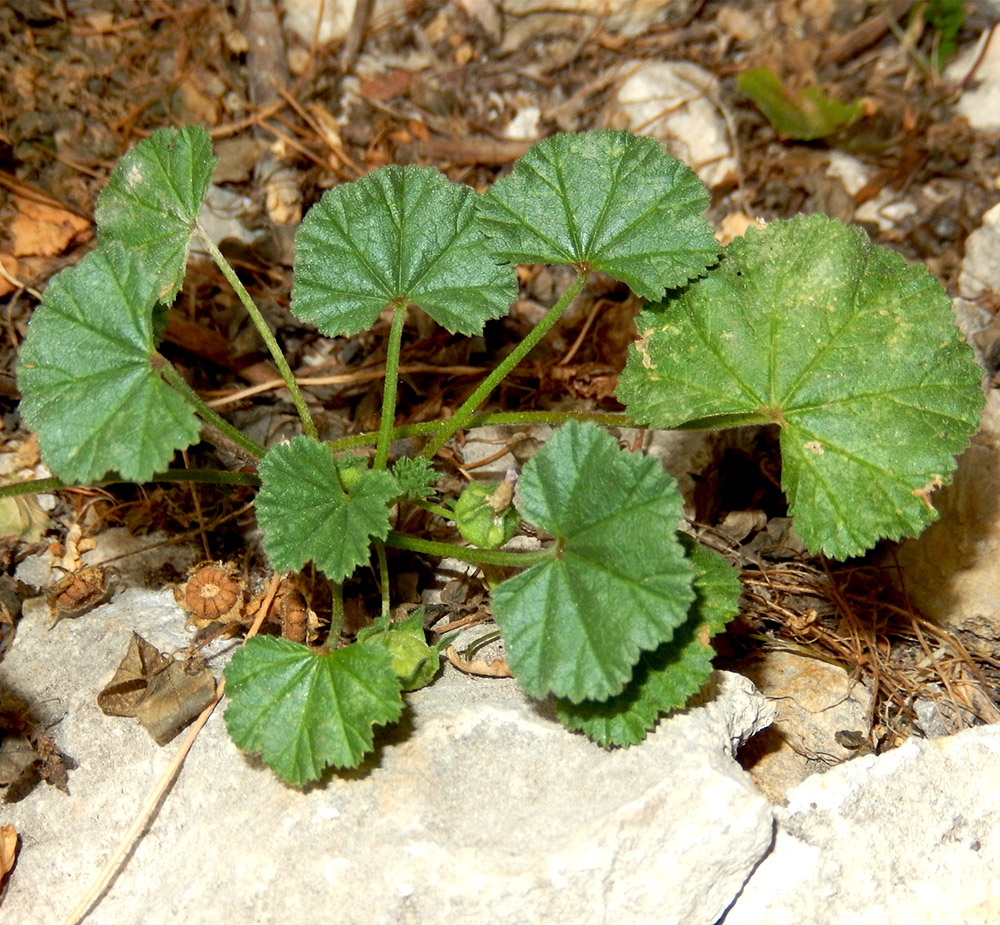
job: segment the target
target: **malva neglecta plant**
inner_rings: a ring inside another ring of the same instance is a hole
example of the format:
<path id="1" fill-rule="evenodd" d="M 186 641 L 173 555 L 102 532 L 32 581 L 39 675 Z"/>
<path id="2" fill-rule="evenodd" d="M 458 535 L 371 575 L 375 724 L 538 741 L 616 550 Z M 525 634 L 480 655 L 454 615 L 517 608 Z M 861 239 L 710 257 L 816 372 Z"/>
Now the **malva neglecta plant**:
<path id="1" fill-rule="evenodd" d="M 427 645 L 419 616 L 391 622 L 386 546 L 517 571 L 491 590 L 491 606 L 513 674 L 531 697 L 554 699 L 560 720 L 605 746 L 637 744 L 662 716 L 686 703 L 711 673 L 711 640 L 736 612 L 740 583 L 731 565 L 681 532 L 682 499 L 658 460 L 622 450 L 600 424 L 679 428 L 721 428 L 770 423 L 779 425 L 783 486 L 798 532 L 810 549 L 839 559 L 859 555 L 882 538 L 915 535 L 936 516 L 927 496 L 951 474 L 975 427 L 983 401 L 979 368 L 953 323 L 949 299 L 926 269 L 872 245 L 862 230 L 816 215 L 775 222 L 720 250 L 702 213 L 710 197 L 696 175 L 653 140 L 613 131 L 553 137 L 536 145 L 484 194 L 451 182 L 433 168 L 390 166 L 327 192 L 297 230 L 291 311 L 329 337 L 355 335 L 391 312 L 381 424 L 377 433 L 322 442 L 279 346 L 242 284 L 197 220 L 214 165 L 208 133 L 191 127 L 159 130 L 123 157 L 98 201 L 98 249 L 53 279 L 31 321 L 18 359 L 22 414 L 58 481 L 17 487 L 21 491 L 97 481 L 191 478 L 168 467 L 176 451 L 197 442 L 202 425 L 211 425 L 258 460 L 257 473 L 202 473 L 204 478 L 259 486 L 255 508 L 267 558 L 279 573 L 314 563 L 332 583 L 334 603 L 328 643 L 317 649 L 275 637 L 251 638 L 226 667 L 228 730 L 239 748 L 258 753 L 281 778 L 300 786 L 330 767 L 355 767 L 373 746 L 373 727 L 400 717 L 403 691 L 427 683 L 439 667 L 438 647 Z M 303 434 L 269 449 L 256 444 L 206 405 L 157 351 L 168 307 L 181 286 L 192 236 L 211 254 L 262 334 L 300 414 Z M 596 272 L 610 275 L 646 300 L 618 391 L 628 415 L 530 413 L 476 414 L 499 382 L 544 336 Z M 567 265 L 578 274 L 561 298 L 449 419 L 403 428 L 393 426 L 400 345 L 408 310 L 416 305 L 449 331 L 472 335 L 506 312 L 516 296 L 518 264 Z M 538 423 L 562 424 L 517 476 L 494 486 L 472 485 L 451 509 L 433 502 L 435 454 L 457 431 L 484 423 Z M 381 578 L 383 607 L 374 627 L 342 646 L 340 584 L 373 561 Z M 461 538 L 449 544 L 393 530 L 395 508 L 415 504 L 456 521 Z M 524 520 L 553 539 L 530 553 L 502 549 Z M 390 461 L 390 442 L 404 432 L 428 438 L 419 456 Z M 361 445 L 375 446 L 373 462 L 351 451 Z"/>

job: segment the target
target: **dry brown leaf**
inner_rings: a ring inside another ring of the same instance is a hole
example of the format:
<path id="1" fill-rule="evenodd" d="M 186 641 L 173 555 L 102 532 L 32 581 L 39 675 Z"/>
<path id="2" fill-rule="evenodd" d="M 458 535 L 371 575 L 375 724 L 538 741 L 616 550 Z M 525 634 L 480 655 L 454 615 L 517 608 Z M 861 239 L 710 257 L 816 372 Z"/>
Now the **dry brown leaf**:
<path id="1" fill-rule="evenodd" d="M 181 730 L 194 721 L 215 697 L 216 683 L 213 675 L 204 663 L 198 664 L 194 660 L 187 662 L 171 661 L 165 670 L 153 676 L 149 683 L 146 696 L 137 707 L 136 716 L 157 744 L 163 746 L 176 736 Z"/>
<path id="2" fill-rule="evenodd" d="M 167 659 L 153 646 L 137 633 L 133 632 L 127 651 L 112 679 L 97 696 L 97 702 L 100 709 L 107 715 L 132 717 L 136 715 L 136 708 L 146 692 L 149 678 L 166 667 Z"/>
<path id="3" fill-rule="evenodd" d="M 498 658 L 488 661 L 481 659 L 465 660 L 453 646 L 448 646 L 445 650 L 444 654 L 453 665 L 461 671 L 471 675 L 502 678 L 508 678 L 512 676 L 505 658 Z"/>
<path id="4" fill-rule="evenodd" d="M 6 886 L 9 875 L 16 863 L 20 841 L 19 836 L 13 825 L 5 824 L 0 826 L 0 896 Z"/>
<path id="5" fill-rule="evenodd" d="M 27 543 L 36 543 L 40 541 L 51 524 L 51 520 L 39 504 L 35 495 L 10 496 L 0 500 L 0 536 L 13 537 Z M 4 484 L 11 484 L 5 480 Z"/>
<path id="6" fill-rule="evenodd" d="M 16 802 L 28 794 L 40 779 L 68 794 L 68 772 L 77 766 L 74 760 L 60 751 L 53 738 L 45 734 L 32 714 L 27 704 L 8 694 L 0 711 L 0 730 L 3 734 L 0 744 L 0 786 L 6 787 L 5 801 Z"/>
<path id="7" fill-rule="evenodd" d="M 4 737 L 0 749 L 0 786 L 8 786 L 20 780 L 25 773 L 33 766 L 38 759 L 38 755 L 27 736 L 15 736 L 8 733 Z"/>
<path id="8" fill-rule="evenodd" d="M 165 656 L 134 631 L 129 647 L 112 680 L 97 696 L 98 707 L 107 715 L 135 716 L 159 746 L 165 745 L 181 730 L 196 718 L 214 697 L 216 688 L 214 677 L 200 658 L 181 662 Z"/>
<path id="9" fill-rule="evenodd" d="M 11 255 L 4 253 L 0 255 L 0 262 L 6 274 L 16 281 L 19 277 L 18 275 L 19 267 L 19 262 Z M 0 297 L 14 291 L 17 287 L 4 274 L 0 274 Z"/>
<path id="10" fill-rule="evenodd" d="M 12 252 L 15 257 L 26 256 L 54 256 L 62 253 L 73 241 L 82 241 L 91 236 L 89 221 L 71 212 L 14 195 L 14 203 L 18 211 L 10 226 L 10 235 L 12 242 Z"/>
<path id="11" fill-rule="evenodd" d="M 38 770 L 43 780 L 50 785 L 55 787 L 64 793 L 69 794 L 68 779 L 68 771 L 77 767 L 76 762 L 61 752 L 56 745 L 54 739 L 46 735 L 38 735 L 35 740 L 35 745 L 39 758 Z"/>

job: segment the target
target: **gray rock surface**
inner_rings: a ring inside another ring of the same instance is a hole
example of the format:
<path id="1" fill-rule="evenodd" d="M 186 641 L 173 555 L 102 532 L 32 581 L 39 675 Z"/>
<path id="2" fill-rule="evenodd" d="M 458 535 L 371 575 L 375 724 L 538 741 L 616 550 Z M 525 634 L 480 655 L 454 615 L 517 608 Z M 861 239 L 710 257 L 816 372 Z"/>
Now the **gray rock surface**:
<path id="1" fill-rule="evenodd" d="M 957 113 L 965 116 L 973 127 L 990 131 L 1000 130 L 1000 36 L 995 29 L 987 29 L 980 37 L 978 42 L 972 43 L 951 61 L 945 71 L 946 79 L 960 85 L 975 67 L 974 79 L 968 82 L 955 105 Z M 995 0 L 987 3 L 980 0 L 980 4 L 990 15 L 997 16 Z"/>
<path id="2" fill-rule="evenodd" d="M 765 650 L 740 663 L 737 670 L 752 681 L 760 692 L 776 705 L 775 721 L 751 741 L 741 754 L 741 762 L 750 772 L 755 782 L 773 803 L 783 802 L 789 789 L 815 773 L 820 773 L 852 757 L 853 753 L 836 741 L 837 731 L 864 731 L 868 728 L 867 712 L 870 694 L 863 684 L 851 678 L 843 667 L 789 652 Z"/>
<path id="3" fill-rule="evenodd" d="M 88 924 L 301 922 L 319 919 L 341 923 L 490 923 L 716 922 L 772 843 L 772 810 L 731 756 L 743 740 L 771 720 L 771 707 L 738 675 L 719 675 L 702 705 L 663 722 L 643 747 L 609 753 L 567 732 L 509 682 L 476 680 L 451 672 L 431 687 L 411 695 L 403 723 L 382 735 L 376 756 L 357 772 L 335 775 L 306 794 L 286 787 L 230 743 L 218 709 L 201 734 L 154 822 L 88 920 Z M 26 617 L 2 669 L 4 683 L 62 722 L 54 728 L 60 746 L 80 764 L 70 775 L 70 796 L 42 785 L 21 802 L 1 808 L 0 821 L 15 824 L 24 844 L 0 911 L 0 920 L 11 925 L 58 922 L 74 907 L 113 850 L 178 746 L 156 747 L 134 720 L 102 716 L 93 698 L 112 673 L 134 628 L 164 650 L 186 644 L 181 617 L 169 592 L 126 591 L 85 617 L 61 622 L 49 633 L 35 617 Z"/>
<path id="4" fill-rule="evenodd" d="M 1000 572 L 1000 463 L 1000 391 L 991 390 L 980 430 L 961 457 L 951 485 L 934 493 L 933 502 L 941 516 L 918 537 L 899 544 L 897 557 L 906 591 L 915 607 L 947 629 L 970 634 L 981 651 L 988 655 L 1000 654 L 1000 596 L 997 592 L 997 577 Z"/>
<path id="5" fill-rule="evenodd" d="M 1000 838 L 995 821 L 1000 817 L 1000 726 L 970 729 L 949 738 L 910 741 L 885 755 L 861 757 L 801 783 L 788 793 L 788 806 L 775 808 L 778 827 L 773 851 L 760 866 L 725 919 L 725 925 L 901 925 L 984 925 L 1000 921 L 1000 895 L 995 874 L 1000 867 Z"/>

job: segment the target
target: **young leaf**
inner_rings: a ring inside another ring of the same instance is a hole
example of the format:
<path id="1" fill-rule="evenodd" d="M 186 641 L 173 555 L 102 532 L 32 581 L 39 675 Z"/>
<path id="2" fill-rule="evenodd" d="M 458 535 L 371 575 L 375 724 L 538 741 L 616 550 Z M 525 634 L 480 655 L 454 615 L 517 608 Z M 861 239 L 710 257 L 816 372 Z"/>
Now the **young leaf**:
<path id="1" fill-rule="evenodd" d="M 438 478 L 438 474 L 434 469 L 431 461 L 423 457 L 412 457 L 402 456 L 391 466 L 391 472 L 397 483 L 399 495 L 408 499 L 419 500 L 425 499 L 434 493 L 434 484 Z"/>
<path id="2" fill-rule="evenodd" d="M 911 27 L 915 18 L 919 16 L 923 18 L 925 28 L 933 31 L 933 49 L 931 55 L 931 61 L 936 70 L 940 73 L 946 60 L 955 52 L 958 36 L 964 24 L 964 3 L 960 0 L 929 0 L 924 6 L 914 6 L 910 12 L 909 20 Z"/>
<path id="3" fill-rule="evenodd" d="M 782 482 L 799 534 L 810 548 L 840 559 L 861 553 L 881 538 L 916 534 L 937 515 L 927 499 L 932 488 L 946 481 L 976 427 L 983 402 L 979 368 L 954 325 L 949 299 L 924 266 L 908 266 L 894 253 L 874 247 L 861 230 L 815 214 L 773 224 L 732 243 L 718 270 L 668 305 L 648 307 L 636 321 L 642 336 L 631 351 L 617 391 L 632 417 L 657 427 L 718 426 L 771 422 L 781 426 Z"/>
<path id="4" fill-rule="evenodd" d="M 387 305 L 414 303 L 451 332 L 480 333 L 486 320 L 503 316 L 518 293 L 514 269 L 495 264 L 476 222 L 474 190 L 449 181 L 435 168 L 389 166 L 358 180 L 330 189 L 306 217 L 296 235 L 292 309 L 297 316 L 315 324 L 325 335 L 352 335 L 371 326 Z"/>
<path id="5" fill-rule="evenodd" d="M 652 652 L 644 653 L 630 681 L 621 693 L 603 702 L 590 700 L 575 704 L 565 700 L 556 700 L 556 713 L 567 728 L 580 730 L 603 746 L 627 746 L 640 742 L 661 716 L 681 707 L 700 689 L 711 673 L 714 653 L 707 640 L 723 629 L 736 613 L 741 589 L 738 573 L 723 557 L 682 535 L 681 540 L 695 569 L 694 587 L 696 598 L 686 623 L 675 631 L 673 638 Z"/>
<path id="6" fill-rule="evenodd" d="M 121 158 L 98 199 L 96 214 L 100 243 L 115 241 L 139 252 L 145 272 L 156 275 L 158 282 L 158 299 L 170 302 L 183 282 L 191 235 L 209 185 L 216 160 L 212 155 L 211 139 L 207 131 L 195 125 L 178 129 L 164 128 L 156 131 Z"/>
<path id="7" fill-rule="evenodd" d="M 55 475 L 66 483 L 94 481 L 114 469 L 125 479 L 147 481 L 156 470 L 166 468 L 175 451 L 197 442 L 200 427 L 192 409 L 150 366 L 155 346 L 152 317 L 157 298 L 156 282 L 141 267 L 138 255 L 110 244 L 88 255 L 76 266 L 62 271 L 48 286 L 42 303 L 35 310 L 19 353 L 18 383 L 22 396 L 20 410 L 25 423 L 38 434 L 42 454 Z"/>
<path id="8" fill-rule="evenodd" d="M 394 722 L 401 714 L 403 704 L 390 653 L 383 646 L 367 642 L 323 653 L 313 651 L 300 644 L 274 637 L 254 637 L 238 650 L 225 670 L 226 692 L 231 700 L 224 717 L 233 742 L 242 750 L 261 753 L 264 762 L 282 779 L 298 787 L 317 779 L 326 767 L 355 768 L 373 745 L 372 726 Z"/>
<path id="9" fill-rule="evenodd" d="M 481 222 L 498 258 L 517 264 L 534 263 L 559 264 L 599 270 L 627 284 L 636 294 L 649 299 L 662 299 L 666 289 L 682 286 L 717 261 L 719 250 L 707 221 L 700 215 L 709 203 L 709 193 L 693 171 L 666 153 L 660 142 L 621 131 L 606 131 L 551 137 L 535 145 L 515 163 L 511 174 L 495 183 L 480 201 Z"/>
<path id="10" fill-rule="evenodd" d="M 265 552 L 276 571 L 299 570 L 310 558 L 333 581 L 341 582 L 352 574 L 357 566 L 369 560 L 370 538 L 385 539 L 389 528 L 389 503 L 397 494 L 396 481 L 386 472 L 362 468 L 349 458 L 335 461 L 326 446 L 307 436 L 300 436 L 288 443 L 272 448 L 258 466 L 261 484 L 255 503 Z"/>
<path id="11" fill-rule="evenodd" d="M 555 536 L 557 550 L 551 560 L 533 566 L 499 585 L 492 593 L 492 612 L 503 634 L 509 666 L 523 688 L 538 698 L 550 693 L 573 700 L 605 699 L 623 689 L 642 650 L 656 649 L 685 621 L 694 594 L 691 587 L 693 571 L 675 535 L 682 504 L 674 482 L 657 460 L 620 451 L 614 438 L 593 424 L 570 421 L 526 465 L 519 484 L 521 516 Z"/>
<path id="12" fill-rule="evenodd" d="M 810 86 L 798 92 L 786 90 L 776 73 L 768 67 L 758 67 L 745 72 L 737 77 L 737 88 L 745 95 L 755 102 L 775 129 L 781 134 L 794 139 L 809 140 L 826 137 L 846 128 L 862 116 L 865 107 L 861 99 L 846 105 L 831 97 L 819 86 Z"/>

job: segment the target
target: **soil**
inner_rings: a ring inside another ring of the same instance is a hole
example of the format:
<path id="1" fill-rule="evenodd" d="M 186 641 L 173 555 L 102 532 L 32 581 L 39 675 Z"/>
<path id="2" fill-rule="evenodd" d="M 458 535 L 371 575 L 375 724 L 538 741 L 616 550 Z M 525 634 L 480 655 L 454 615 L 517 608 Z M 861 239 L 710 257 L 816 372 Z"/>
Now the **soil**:
<path id="1" fill-rule="evenodd" d="M 943 33 L 920 19 L 921 3 L 803 0 L 748 3 L 676 0 L 634 36 L 605 18 L 571 11 L 510 15 L 488 0 L 398 3 L 325 44 L 292 34 L 267 0 L 228 3 L 11 0 L 0 6 L 0 256 L 8 280 L 0 278 L 2 449 L 32 466 L 32 444 L 17 419 L 16 354 L 32 312 L 51 277 L 93 249 L 96 200 L 119 156 L 158 127 L 198 123 L 210 129 L 221 163 L 215 182 L 246 199 L 238 232 L 221 244 L 279 338 L 296 376 L 336 380 L 305 387 L 322 436 L 327 439 L 377 428 L 388 323 L 351 338 L 326 339 L 290 315 L 292 239 L 300 217 L 329 188 L 389 163 L 431 165 L 455 180 L 485 190 L 531 144 L 507 131 L 514 119 L 537 110 L 537 138 L 613 125 L 622 61 L 685 61 L 715 75 L 738 167 L 715 188 L 708 216 L 716 228 L 735 215 L 771 220 L 817 211 L 848 221 L 888 189 L 916 207 L 900 220 L 862 222 L 874 241 L 928 266 L 954 296 L 966 238 L 1000 197 L 1000 138 L 973 129 L 952 110 L 963 86 L 946 82 L 932 65 Z M 813 646 L 875 680 L 868 743 L 885 748 L 907 734 L 906 706 L 919 682 L 909 673 L 918 634 L 875 567 L 856 562 L 848 573 L 758 539 L 787 513 L 777 485 L 778 463 L 772 446 L 757 463 L 735 448 L 699 480 L 696 525 L 744 567 L 747 609 L 721 646 L 723 661 L 768 641 Z M 273 383 L 277 376 L 254 329 L 214 265 L 195 259 L 172 312 L 162 351 L 197 390 L 258 440 L 269 443 L 296 432 L 298 417 Z M 85 540 L 110 526 L 126 526 L 138 536 L 160 531 L 201 536 L 207 559 L 240 561 L 245 572 L 265 569 L 251 535 L 250 496 L 239 491 L 154 486 L 60 492 L 45 536 L 2 548 L 8 572 L 24 554 L 47 545 L 63 557 L 72 525 Z M 623 411 L 614 394 L 639 301 L 620 283 L 599 279 L 491 399 L 491 408 Z M 398 424 L 436 419 L 458 406 L 500 355 L 517 343 L 565 286 L 563 271 L 528 267 L 512 313 L 473 338 L 455 337 L 420 318 L 404 334 Z M 815 85 L 841 101 L 863 100 L 865 116 L 837 134 L 807 142 L 783 138 L 736 86 L 738 74 L 762 65 L 774 69 L 791 92 Z M 439 616 L 449 626 L 489 616 L 478 580 L 470 583 Z M 825 167 L 831 151 L 846 152 L 870 168 L 870 180 L 852 195 Z M 968 4 L 954 43 L 967 47 L 991 24 L 978 5 Z M 415 601 L 425 563 L 400 562 L 396 600 Z M 349 617 L 360 626 L 375 592 L 361 580 L 348 594 Z M 191 467 L 228 465 L 205 443 L 185 455 Z M 460 445 L 443 459 L 454 485 L 468 472 Z M 13 636 L 16 612 L 0 618 L 0 657 Z M 972 662 L 963 669 L 992 690 L 991 665 Z M 747 531 L 733 530 L 733 515 L 752 512 Z M 765 451 L 774 440 L 764 431 L 756 438 Z M 155 576 L 160 583 L 184 580 L 176 574 Z"/>

